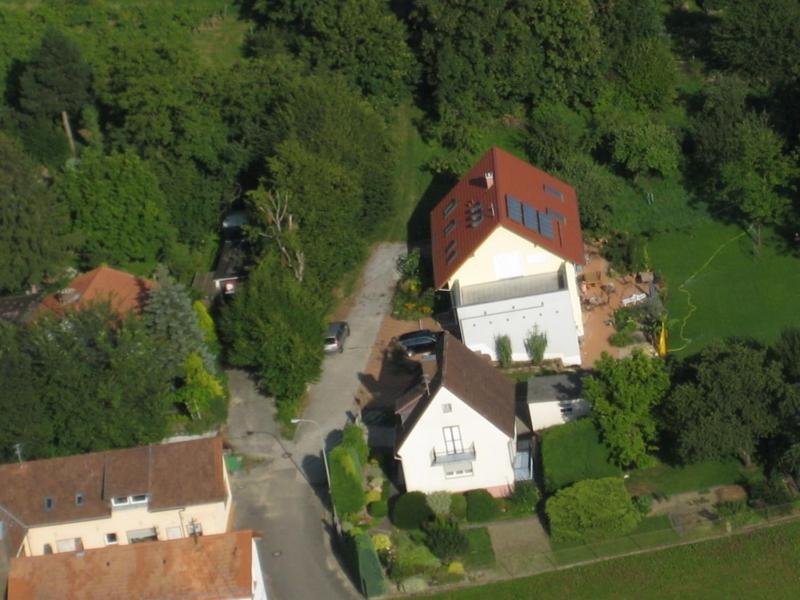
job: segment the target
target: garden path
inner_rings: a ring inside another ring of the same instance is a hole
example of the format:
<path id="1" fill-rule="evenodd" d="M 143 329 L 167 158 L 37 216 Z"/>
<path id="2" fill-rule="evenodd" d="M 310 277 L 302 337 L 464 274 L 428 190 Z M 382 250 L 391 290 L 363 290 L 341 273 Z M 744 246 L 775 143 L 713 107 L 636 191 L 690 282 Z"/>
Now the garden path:
<path id="1" fill-rule="evenodd" d="M 549 539 L 538 517 L 534 517 L 523 521 L 517 520 L 505 522 L 498 522 L 490 524 L 488 528 L 496 558 L 497 570 L 504 575 L 515 577 L 531 575 L 546 571 L 553 570 L 553 565 L 546 557 L 550 550 Z"/>

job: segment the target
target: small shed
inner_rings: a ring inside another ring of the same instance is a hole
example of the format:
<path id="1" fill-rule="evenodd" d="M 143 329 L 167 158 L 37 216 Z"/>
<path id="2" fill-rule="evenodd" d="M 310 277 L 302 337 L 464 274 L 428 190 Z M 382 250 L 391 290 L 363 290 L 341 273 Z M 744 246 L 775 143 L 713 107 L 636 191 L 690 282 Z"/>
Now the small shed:
<path id="1" fill-rule="evenodd" d="M 535 431 L 558 425 L 564 424 L 590 414 L 590 404 L 582 398 L 582 372 L 568 372 L 555 375 L 532 377 L 527 381 L 527 402 L 532 426 Z"/>

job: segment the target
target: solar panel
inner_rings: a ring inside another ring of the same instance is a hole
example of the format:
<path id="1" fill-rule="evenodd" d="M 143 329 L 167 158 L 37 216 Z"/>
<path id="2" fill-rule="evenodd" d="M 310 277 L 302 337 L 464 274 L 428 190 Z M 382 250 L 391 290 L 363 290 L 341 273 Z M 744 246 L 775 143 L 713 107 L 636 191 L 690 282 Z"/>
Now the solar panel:
<path id="1" fill-rule="evenodd" d="M 551 217 L 540 213 L 540 227 L 539 232 L 545 237 L 550 240 L 554 239 L 554 232 Z"/>
<path id="2" fill-rule="evenodd" d="M 523 208 L 521 202 L 516 198 L 508 194 L 506 198 L 507 204 L 507 209 L 509 218 L 513 221 L 519 223 L 523 223 Z"/>
<path id="3" fill-rule="evenodd" d="M 538 232 L 540 225 L 539 212 L 535 209 L 529 206 L 525 205 L 523 208 L 523 222 L 526 227 L 533 230 Z"/>
<path id="4" fill-rule="evenodd" d="M 566 219 L 562 214 L 557 211 L 548 208 L 547 211 L 548 216 L 559 221 L 561 224 L 565 224 L 566 220 Z"/>
<path id="5" fill-rule="evenodd" d="M 563 195 L 561 191 L 545 183 L 543 186 L 545 192 L 558 199 L 563 201 Z"/>

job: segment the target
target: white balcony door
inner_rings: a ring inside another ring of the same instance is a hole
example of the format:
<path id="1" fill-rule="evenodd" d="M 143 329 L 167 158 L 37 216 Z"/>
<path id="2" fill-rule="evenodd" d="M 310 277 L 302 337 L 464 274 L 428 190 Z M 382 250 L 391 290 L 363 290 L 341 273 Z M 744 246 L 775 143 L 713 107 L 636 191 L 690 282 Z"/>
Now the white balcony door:
<path id="1" fill-rule="evenodd" d="M 443 433 L 445 445 L 446 454 L 455 454 L 463 452 L 463 448 L 459 426 L 443 427 Z"/>

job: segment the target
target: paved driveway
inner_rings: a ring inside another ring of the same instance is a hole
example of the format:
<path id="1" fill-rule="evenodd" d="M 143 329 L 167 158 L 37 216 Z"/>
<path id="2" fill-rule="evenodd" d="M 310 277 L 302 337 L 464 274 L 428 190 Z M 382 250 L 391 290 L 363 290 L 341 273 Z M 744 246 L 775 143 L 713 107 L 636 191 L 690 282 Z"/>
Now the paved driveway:
<path id="1" fill-rule="evenodd" d="M 259 394 L 252 380 L 243 371 L 229 371 L 231 406 L 226 435 L 237 451 L 248 456 L 249 468 L 232 476 L 237 528 L 252 528 L 264 534 L 259 547 L 271 600 L 360 598 L 331 548 L 330 517 L 327 508 L 327 492 L 320 452 L 321 446 L 320 432 L 312 425 L 302 424 L 294 441 L 280 440 L 273 417 L 273 401 Z M 382 319 L 388 309 L 393 285 L 396 279 L 395 260 L 405 249 L 399 244 L 377 246 L 365 269 L 363 286 L 348 317 L 352 332 L 344 353 L 326 357 L 320 381 L 311 388 L 308 406 L 304 417 L 317 421 L 328 446 L 333 440 L 331 432 L 342 427 L 347 417 L 347 411 L 355 410 L 354 399 L 359 382 L 358 375 L 364 369 Z"/>

